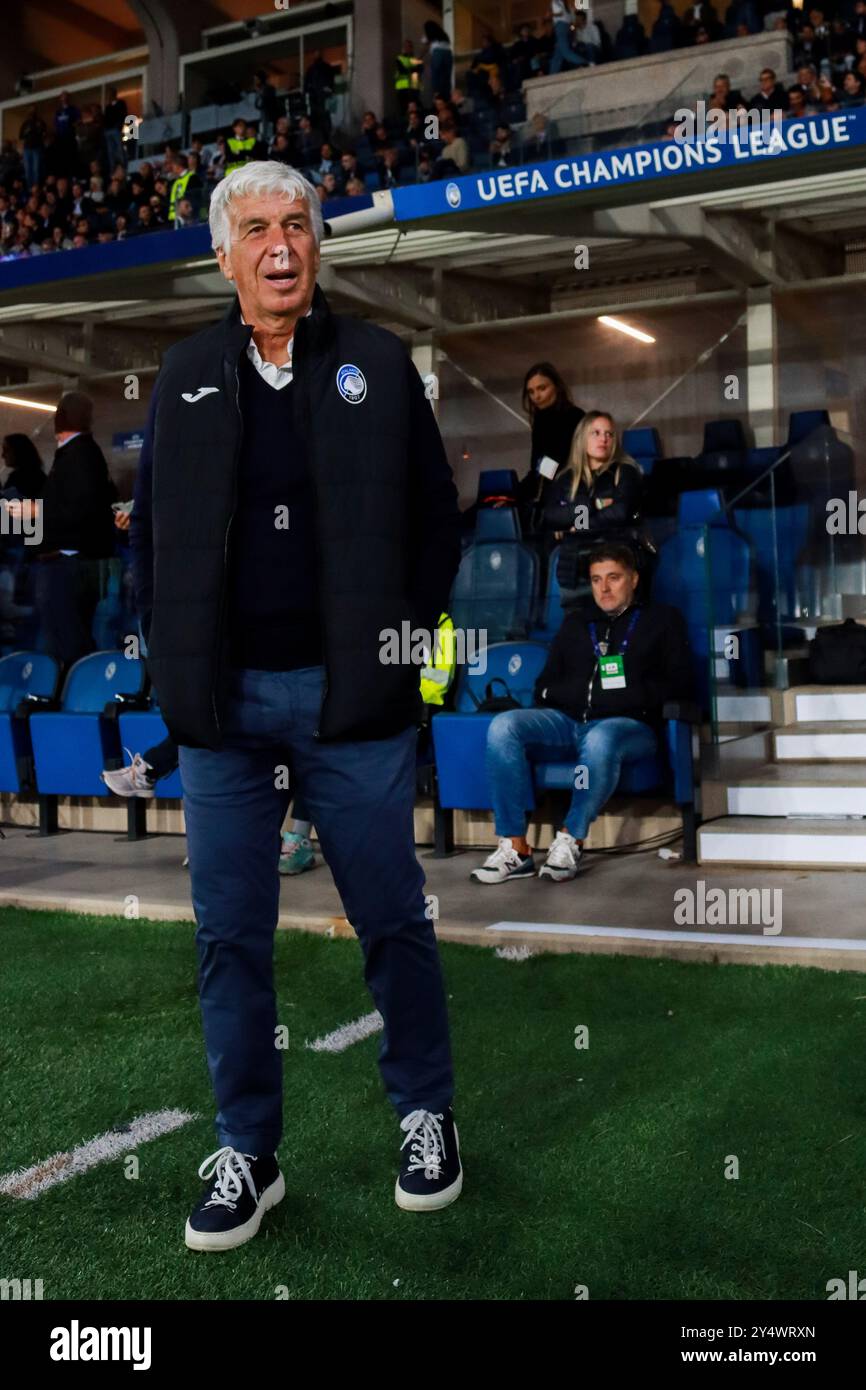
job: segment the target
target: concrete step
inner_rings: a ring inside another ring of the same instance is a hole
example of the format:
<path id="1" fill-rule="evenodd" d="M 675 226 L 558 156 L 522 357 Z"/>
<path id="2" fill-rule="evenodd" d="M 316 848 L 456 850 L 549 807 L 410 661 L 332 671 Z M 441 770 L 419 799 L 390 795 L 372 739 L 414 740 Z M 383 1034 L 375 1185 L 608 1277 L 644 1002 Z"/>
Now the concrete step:
<path id="1" fill-rule="evenodd" d="M 788 689 L 785 693 L 784 704 L 784 719 L 786 723 L 851 722 L 866 721 L 866 687 L 832 687 L 808 685 Z"/>
<path id="2" fill-rule="evenodd" d="M 786 717 L 783 705 L 783 692 L 772 689 L 762 689 L 750 691 L 739 691 L 729 688 L 718 688 L 716 702 L 716 716 L 718 723 L 730 729 L 748 725 L 777 723 Z"/>
<path id="3" fill-rule="evenodd" d="M 815 764 L 791 763 L 771 763 L 737 778 L 737 782 L 727 784 L 726 809 L 731 816 L 785 817 L 798 816 L 866 816 L 866 768 L 860 763 L 831 762 Z"/>
<path id="4" fill-rule="evenodd" d="M 815 819 L 800 820 L 738 816 L 724 818 L 700 828 L 698 839 L 699 863 L 704 864 L 746 864 L 777 868 L 796 866 L 807 868 L 866 868 L 866 821 Z"/>
<path id="5" fill-rule="evenodd" d="M 841 761 L 866 760 L 866 720 L 847 722 L 831 722 L 815 724 L 805 722 L 789 724 L 775 730 L 774 737 L 775 758 L 779 761 Z"/>

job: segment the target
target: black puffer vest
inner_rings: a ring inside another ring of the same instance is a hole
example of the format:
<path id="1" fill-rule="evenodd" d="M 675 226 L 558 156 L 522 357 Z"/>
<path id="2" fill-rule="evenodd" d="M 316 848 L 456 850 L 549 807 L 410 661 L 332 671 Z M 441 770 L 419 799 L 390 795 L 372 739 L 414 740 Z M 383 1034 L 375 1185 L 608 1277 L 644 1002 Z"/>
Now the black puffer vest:
<path id="1" fill-rule="evenodd" d="M 387 737 L 420 720 L 419 668 L 380 662 L 381 630 L 419 621 L 410 599 L 412 454 L 418 438 L 410 438 L 409 371 L 416 372 L 400 339 L 376 325 L 332 314 L 320 289 L 316 289 L 311 315 L 297 322 L 293 348 L 295 425 L 305 438 L 315 491 L 317 552 L 327 685 L 318 734 L 323 740 Z M 238 363 L 252 335 L 235 304 L 224 320 L 167 351 L 158 383 L 152 490 L 154 590 L 148 664 L 168 729 L 177 743 L 214 748 L 221 746 L 227 682 L 226 575 L 242 428 L 238 400 Z M 420 428 L 438 430 L 431 410 Z M 191 401 L 205 387 L 216 388 Z"/>

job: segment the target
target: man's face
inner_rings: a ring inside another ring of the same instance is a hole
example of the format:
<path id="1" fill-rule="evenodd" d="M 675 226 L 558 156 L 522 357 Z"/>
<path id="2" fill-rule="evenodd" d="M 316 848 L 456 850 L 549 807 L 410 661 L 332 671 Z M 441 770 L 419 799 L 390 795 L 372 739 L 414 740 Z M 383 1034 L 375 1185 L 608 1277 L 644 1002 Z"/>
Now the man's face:
<path id="1" fill-rule="evenodd" d="M 766 71 L 761 73 L 760 80 L 760 88 L 762 92 L 769 93 L 772 89 L 774 85 L 774 80 L 772 74 Z"/>
<path id="2" fill-rule="evenodd" d="M 607 613 L 616 611 L 631 602 L 638 584 L 638 576 L 635 570 L 612 560 L 601 560 L 590 564 L 589 575 L 594 601 L 601 610 Z"/>
<path id="3" fill-rule="evenodd" d="M 729 91 L 729 84 L 725 78 L 716 78 L 713 83 L 713 95 L 725 99 Z"/>
<path id="4" fill-rule="evenodd" d="M 236 198 L 229 203 L 230 242 L 228 248 L 217 251 L 218 262 L 225 277 L 236 284 L 244 320 L 255 325 L 263 319 L 284 316 L 296 319 L 306 313 L 312 301 L 320 260 L 310 214 L 305 199 L 290 200 L 286 194 L 274 193 Z"/>

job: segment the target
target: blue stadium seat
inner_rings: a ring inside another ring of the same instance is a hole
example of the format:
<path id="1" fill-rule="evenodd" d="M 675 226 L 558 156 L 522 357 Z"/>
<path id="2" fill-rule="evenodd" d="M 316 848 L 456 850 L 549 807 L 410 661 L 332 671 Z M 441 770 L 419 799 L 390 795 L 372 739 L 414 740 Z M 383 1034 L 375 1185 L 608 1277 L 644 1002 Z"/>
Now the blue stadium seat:
<path id="1" fill-rule="evenodd" d="M 701 453 L 705 455 L 722 452 L 745 452 L 747 445 L 742 424 L 739 420 L 735 419 L 706 422 L 704 426 L 703 444 Z"/>
<path id="2" fill-rule="evenodd" d="M 710 707 L 710 665 L 715 656 L 715 630 L 742 633 L 741 615 L 750 613 L 753 606 L 753 572 L 750 545 L 746 538 L 727 526 L 695 526 L 682 527 L 660 546 L 657 566 L 653 580 L 653 600 L 678 608 L 685 618 L 690 642 L 696 661 L 696 682 L 704 708 Z M 748 638 L 749 684 L 760 683 L 761 653 L 753 647 L 758 638 Z"/>
<path id="3" fill-rule="evenodd" d="M 517 541 L 473 543 L 462 557 L 448 607 L 456 627 L 486 631 L 488 643 L 525 638 L 528 632 L 536 598 L 538 563 L 537 557 L 531 549 Z"/>
<path id="4" fill-rule="evenodd" d="M 499 507 L 482 507 L 477 510 L 474 538 L 475 542 L 499 540 L 520 540 L 522 535 L 519 514 L 516 506 L 503 506 Z"/>
<path id="5" fill-rule="evenodd" d="M 658 430 L 650 427 L 639 427 L 623 431 L 622 440 L 623 448 L 640 466 L 645 476 L 650 476 L 657 460 L 662 457 L 662 448 Z"/>
<path id="6" fill-rule="evenodd" d="M 517 472 L 512 469 L 489 469 L 480 471 L 476 501 L 480 502 L 485 498 L 491 496 L 514 496 L 518 483 Z"/>
<path id="7" fill-rule="evenodd" d="M 698 525 L 702 524 L 727 525 L 727 518 L 721 494 L 718 489 L 703 489 L 681 493 L 678 502 L 678 521 L 680 525 Z"/>
<path id="8" fill-rule="evenodd" d="M 0 658 L 0 791 L 19 793 L 34 790 L 32 749 L 29 730 L 29 713 L 38 708 L 40 702 L 50 703 L 55 699 L 61 671 L 56 660 L 48 654 L 22 651 Z M 26 702 L 33 710 L 18 708 Z"/>
<path id="9" fill-rule="evenodd" d="M 126 659 L 122 651 L 110 650 L 90 654 L 74 664 L 67 675 L 61 698 L 59 711 L 37 712 L 31 716 L 30 725 L 37 787 L 40 798 L 40 832 L 46 834 L 56 831 L 57 795 L 104 796 L 109 794 L 99 773 L 121 752 L 116 719 L 106 714 L 106 706 L 111 706 L 111 714 L 116 715 L 120 708 L 119 695 L 141 695 L 145 679 L 144 664 L 136 659 Z"/>
<path id="10" fill-rule="evenodd" d="M 562 606 L 558 574 L 559 546 L 551 552 L 548 559 L 547 576 L 547 586 L 540 615 L 541 621 L 530 632 L 531 640 L 550 643 L 561 626 L 565 615 Z"/>

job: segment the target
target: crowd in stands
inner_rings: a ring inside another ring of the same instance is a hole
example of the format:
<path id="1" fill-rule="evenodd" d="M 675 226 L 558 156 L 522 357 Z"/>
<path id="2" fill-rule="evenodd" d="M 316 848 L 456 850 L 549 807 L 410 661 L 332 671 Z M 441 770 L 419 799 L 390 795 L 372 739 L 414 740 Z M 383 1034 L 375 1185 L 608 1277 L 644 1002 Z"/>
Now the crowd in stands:
<path id="1" fill-rule="evenodd" d="M 161 154 L 130 164 L 130 119 L 126 104 L 111 87 L 104 108 L 96 102 L 77 107 L 68 92 L 61 93 L 50 127 L 35 105 L 20 126 L 17 141 L 7 140 L 0 152 L 0 260 L 14 260 L 195 225 L 205 218 L 211 189 L 227 172 L 250 159 L 272 158 L 300 168 L 316 186 L 321 202 L 363 196 L 374 190 L 450 177 L 478 168 L 499 168 L 550 158 L 565 151 L 554 121 L 538 113 L 527 123 L 522 84 L 539 75 L 776 28 L 790 30 L 795 37 L 796 82 L 787 86 L 771 68 L 762 70 L 755 94 L 746 98 L 720 73 L 706 102 L 707 110 L 779 109 L 790 119 L 861 103 L 866 95 L 866 0 L 839 0 L 835 9 L 780 9 L 777 0 L 734 0 L 723 13 L 708 3 L 696 5 L 680 19 L 664 0 L 648 34 L 636 16 L 627 16 L 613 40 L 588 7 L 575 10 L 569 0 L 553 0 L 549 13 L 535 24 L 523 23 L 509 46 L 488 31 L 457 87 L 452 50 L 444 30 L 428 20 L 417 55 L 414 40 L 406 38 L 395 58 L 393 79 L 398 116 L 383 117 L 366 110 L 355 133 L 332 130 L 329 106 L 338 71 L 316 50 L 303 78 L 303 111 L 259 69 L 248 92 L 232 91 L 258 108 L 254 121 L 240 115 L 224 134 L 168 144 Z"/>

